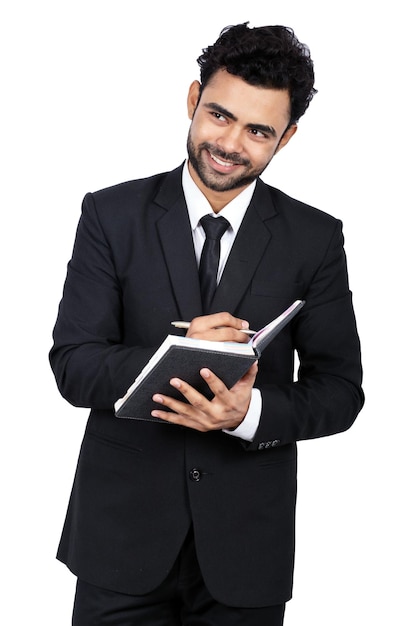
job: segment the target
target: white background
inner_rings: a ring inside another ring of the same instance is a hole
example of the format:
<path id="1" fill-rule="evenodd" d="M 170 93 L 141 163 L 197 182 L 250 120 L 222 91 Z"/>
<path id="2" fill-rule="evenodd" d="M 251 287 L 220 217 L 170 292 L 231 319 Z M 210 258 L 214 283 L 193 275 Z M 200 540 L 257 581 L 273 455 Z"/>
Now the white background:
<path id="1" fill-rule="evenodd" d="M 86 410 L 72 408 L 59 395 L 46 357 L 84 193 L 175 167 L 184 159 L 187 129 L 186 96 L 189 84 L 198 76 L 197 57 L 205 46 L 214 42 L 223 26 L 249 21 L 252 26 L 281 23 L 293 27 L 298 37 L 312 48 L 318 92 L 292 141 L 276 158 L 263 177 L 268 183 L 343 220 L 351 283 L 363 349 L 367 403 L 352 429 L 341 435 L 299 444 L 299 490 L 294 598 L 287 607 L 286 626 L 416 626 L 416 588 L 415 337 L 415 254 L 414 250 L 415 176 L 415 29 L 408 0 L 394 2 L 357 0 L 344 3 L 322 0 L 280 3 L 264 0 L 221 3 L 141 1 L 16 1 L 4 4 L 0 14 L 1 92 L 1 186 L 2 354 L 1 525 L 2 615 L 9 615 L 7 625 L 69 626 L 75 578 L 54 559 L 87 415 Z"/>

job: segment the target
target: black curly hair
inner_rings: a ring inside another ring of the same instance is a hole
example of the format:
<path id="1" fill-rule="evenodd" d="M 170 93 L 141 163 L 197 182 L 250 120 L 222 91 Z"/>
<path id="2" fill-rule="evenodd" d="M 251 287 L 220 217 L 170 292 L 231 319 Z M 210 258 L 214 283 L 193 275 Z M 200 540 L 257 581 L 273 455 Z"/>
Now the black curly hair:
<path id="1" fill-rule="evenodd" d="M 291 106 L 291 116 L 289 125 L 296 123 L 305 112 L 317 90 L 314 87 L 314 70 L 309 48 L 298 40 L 291 28 L 283 26 L 268 26 L 249 28 L 247 22 L 233 26 L 228 26 L 222 30 L 218 39 L 214 44 L 205 48 L 197 60 L 200 68 L 201 93 L 212 77 L 219 69 L 226 69 L 229 73 L 241 78 L 251 85 L 285 90 L 289 91 Z"/>

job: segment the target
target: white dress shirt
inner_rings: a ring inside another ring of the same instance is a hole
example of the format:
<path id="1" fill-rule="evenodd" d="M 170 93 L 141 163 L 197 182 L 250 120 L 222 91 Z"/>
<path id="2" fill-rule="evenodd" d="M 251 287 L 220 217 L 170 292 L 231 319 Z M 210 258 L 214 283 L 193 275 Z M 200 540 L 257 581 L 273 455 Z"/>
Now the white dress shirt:
<path id="1" fill-rule="evenodd" d="M 203 216 L 209 214 L 215 217 L 221 215 L 227 219 L 230 225 L 221 240 L 219 265 L 217 282 L 219 282 L 232 246 L 255 189 L 256 182 L 252 183 L 222 209 L 218 214 L 214 213 L 207 199 L 194 182 L 190 175 L 187 162 L 183 169 L 182 183 L 191 226 L 197 262 L 199 264 L 205 237 L 204 229 L 199 222 Z M 238 437 L 247 441 L 252 441 L 258 428 L 262 405 L 261 392 L 257 389 L 253 389 L 249 409 L 242 423 L 234 431 L 224 430 L 225 433 Z"/>

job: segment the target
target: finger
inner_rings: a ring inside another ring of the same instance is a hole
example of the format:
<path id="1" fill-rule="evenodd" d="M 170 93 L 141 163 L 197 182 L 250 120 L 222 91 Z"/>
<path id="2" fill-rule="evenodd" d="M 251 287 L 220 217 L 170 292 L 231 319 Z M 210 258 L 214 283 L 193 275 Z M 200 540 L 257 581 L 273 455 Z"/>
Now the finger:
<path id="1" fill-rule="evenodd" d="M 210 315 L 194 318 L 191 323 L 187 333 L 187 337 L 203 338 L 215 341 L 236 341 L 243 342 L 248 340 L 245 334 L 238 331 L 249 329 L 248 321 L 237 318 L 226 312 L 222 312 Z"/>
<path id="2" fill-rule="evenodd" d="M 235 386 L 238 384 L 248 384 L 252 387 L 254 383 L 258 372 L 258 362 L 256 361 L 250 368 L 242 378 L 237 382 Z"/>
<path id="3" fill-rule="evenodd" d="M 223 395 L 223 394 L 229 390 L 222 380 L 215 375 L 210 369 L 206 368 L 202 368 L 199 373 L 208 385 L 211 391 L 213 392 L 214 396 L 219 397 Z"/>
<path id="4" fill-rule="evenodd" d="M 163 420 L 167 422 L 195 429 L 205 433 L 210 427 L 210 422 L 204 412 L 197 409 L 188 403 L 179 401 L 167 396 L 163 396 L 159 394 L 154 394 L 153 400 L 163 405 L 167 410 L 156 409 L 151 412 L 152 416 Z"/>
<path id="5" fill-rule="evenodd" d="M 215 375 L 212 371 L 207 368 L 203 368 L 200 370 L 200 374 L 206 382 L 215 396 L 219 397 L 229 391 L 231 392 L 235 389 L 242 386 L 253 387 L 258 371 L 258 362 L 255 362 L 241 379 L 236 382 L 229 390 L 222 380 Z"/>
<path id="6" fill-rule="evenodd" d="M 201 339 L 216 342 L 225 342 L 246 343 L 250 340 L 250 336 L 240 330 L 236 330 L 235 328 L 223 326 L 222 327 L 208 328 L 204 330 L 193 330 L 190 325 L 190 328 L 187 333 L 187 337 L 195 339 Z"/>
<path id="7" fill-rule="evenodd" d="M 186 403 L 168 396 L 164 396 L 160 394 L 154 394 L 152 399 L 155 403 L 163 405 L 160 409 L 154 409 L 151 413 L 152 416 L 159 417 L 163 419 L 169 420 L 179 414 L 186 414 L 189 405 Z"/>
<path id="8" fill-rule="evenodd" d="M 249 325 L 248 321 L 234 316 L 227 312 L 220 312 L 209 316 L 214 327 L 226 327 L 233 328 L 237 330 L 248 329 Z"/>
<path id="9" fill-rule="evenodd" d="M 193 407 L 199 410 L 199 411 L 206 412 L 210 410 L 210 400 L 208 399 L 201 393 L 189 384 L 182 380 L 178 378 L 174 378 L 170 380 L 171 386 L 178 390 L 184 397 L 188 402 L 187 407 L 189 408 Z M 189 415 L 189 410 L 185 411 Z"/>
<path id="10" fill-rule="evenodd" d="M 179 379 L 175 378 L 170 381 L 170 384 L 182 394 L 187 402 L 172 397 L 159 394 L 155 394 L 152 399 L 156 402 L 162 405 L 171 411 L 185 415 L 191 415 L 193 408 L 203 411 L 207 410 L 210 404 L 208 399 L 187 383 Z"/>

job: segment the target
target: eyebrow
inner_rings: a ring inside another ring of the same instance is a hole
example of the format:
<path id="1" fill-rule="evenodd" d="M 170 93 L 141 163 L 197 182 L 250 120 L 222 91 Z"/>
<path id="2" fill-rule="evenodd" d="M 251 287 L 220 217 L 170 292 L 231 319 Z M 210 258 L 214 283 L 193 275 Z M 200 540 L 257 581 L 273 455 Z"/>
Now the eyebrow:
<path id="1" fill-rule="evenodd" d="M 238 121 L 238 118 L 232 113 L 217 103 L 213 102 L 210 102 L 203 105 L 206 109 L 213 109 L 224 116 L 234 121 Z M 272 126 L 256 123 L 247 123 L 246 127 L 253 130 L 257 130 L 276 138 L 277 134 L 275 130 Z"/>

